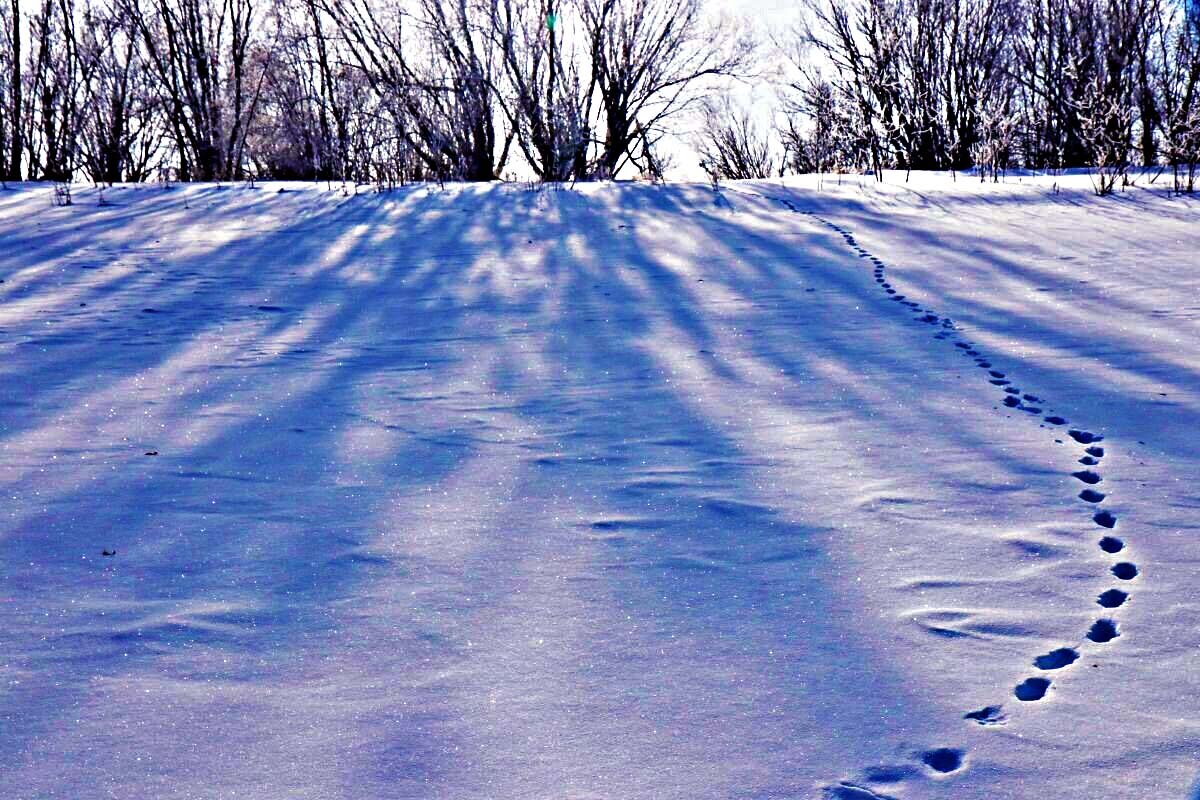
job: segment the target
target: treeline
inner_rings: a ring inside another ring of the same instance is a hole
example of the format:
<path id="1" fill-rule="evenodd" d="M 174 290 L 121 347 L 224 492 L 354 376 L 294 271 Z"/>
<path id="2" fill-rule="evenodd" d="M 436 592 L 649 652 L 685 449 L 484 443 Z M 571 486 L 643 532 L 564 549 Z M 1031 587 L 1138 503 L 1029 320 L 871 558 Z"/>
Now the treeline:
<path id="1" fill-rule="evenodd" d="M 489 180 L 518 172 L 551 182 L 631 174 L 660 178 L 667 166 L 661 142 L 673 118 L 690 109 L 702 123 L 697 144 L 706 170 L 714 177 L 758 177 L 785 172 L 910 169 L 1094 168 L 1100 191 L 1111 191 L 1135 164 L 1170 170 L 1180 191 L 1195 189 L 1200 161 L 1200 0 L 797 0 L 805 22 L 789 32 L 769 31 L 774 48 L 758 47 L 738 21 L 717 16 L 699 0 L 0 0 L 0 179 L 124 181 L 277 178 L 391 183 L 413 180 Z M 768 74 L 773 61 L 787 61 L 776 130 L 712 90 L 720 78 Z"/>
<path id="2" fill-rule="evenodd" d="M 800 75 L 790 83 L 788 124 L 783 132 L 789 168 L 801 172 L 843 169 L 962 169 L 974 166 L 993 173 L 1016 166 L 1038 169 L 1093 167 L 1099 192 L 1109 192 L 1133 165 L 1170 168 L 1178 191 L 1194 191 L 1200 159 L 1200 0 L 806 0 L 807 21 L 784 46 Z"/>
<path id="3" fill-rule="evenodd" d="M 138 181 L 168 176 L 180 180 L 237 180 L 258 177 L 387 182 L 414 180 L 492 180 L 517 159 L 542 180 L 590 179 L 628 171 L 659 177 L 664 169 L 658 145 L 670 117 L 689 107 L 709 78 L 737 73 L 749 64 L 754 44 L 731 20 L 707 17 L 700 0 L 44 0 L 24 9 L 21 0 L 0 0 L 0 179 Z"/>

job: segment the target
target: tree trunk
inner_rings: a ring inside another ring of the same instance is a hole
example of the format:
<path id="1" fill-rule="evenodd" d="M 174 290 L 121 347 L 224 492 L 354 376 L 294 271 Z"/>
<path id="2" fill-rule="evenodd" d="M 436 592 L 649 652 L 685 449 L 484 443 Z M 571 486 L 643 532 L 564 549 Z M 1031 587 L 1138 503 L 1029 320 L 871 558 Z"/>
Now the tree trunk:
<path id="1" fill-rule="evenodd" d="M 12 70 L 10 78 L 11 126 L 11 140 L 8 161 L 3 170 L 4 180 L 20 182 L 21 178 L 21 157 L 23 149 L 22 122 L 21 37 L 20 0 L 12 0 Z"/>

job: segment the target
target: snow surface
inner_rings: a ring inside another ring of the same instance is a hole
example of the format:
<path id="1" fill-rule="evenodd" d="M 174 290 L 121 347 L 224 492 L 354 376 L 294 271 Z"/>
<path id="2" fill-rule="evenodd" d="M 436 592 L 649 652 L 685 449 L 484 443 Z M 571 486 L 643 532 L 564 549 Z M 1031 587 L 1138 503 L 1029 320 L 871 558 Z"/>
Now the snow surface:
<path id="1" fill-rule="evenodd" d="M 570 800 L 682 798 L 1181 798 L 1200 796 L 1200 487 L 1200 205 L 1153 186 L 1098 200 L 1083 176 L 1012 178 L 1000 185 L 933 174 L 884 182 L 829 178 L 708 186 L 615 184 L 537 191 L 518 185 L 418 187 L 348 197 L 310 185 L 139 187 L 76 191 L 74 207 L 51 208 L 49 186 L 22 185 L 0 196 L 0 798 L 516 798 Z M 1114 587 L 1129 595 L 1119 607 L 1101 608 L 1096 597 Z"/>

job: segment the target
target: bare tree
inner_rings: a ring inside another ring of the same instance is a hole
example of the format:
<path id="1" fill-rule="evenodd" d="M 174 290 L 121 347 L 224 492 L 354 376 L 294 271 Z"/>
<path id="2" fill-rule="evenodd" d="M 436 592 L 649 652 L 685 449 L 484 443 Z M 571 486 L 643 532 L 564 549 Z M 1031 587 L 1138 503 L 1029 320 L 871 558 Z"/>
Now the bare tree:
<path id="1" fill-rule="evenodd" d="M 1089 14 L 1076 12 L 1076 0 L 1025 0 L 1019 10 L 1025 26 L 1016 42 L 1016 57 L 1011 71 L 1017 81 L 1022 117 L 1022 149 L 1027 165 L 1037 168 L 1061 169 L 1066 166 L 1086 163 L 1090 156 L 1083 142 L 1078 107 L 1094 64 L 1089 54 L 1093 48 L 1094 28 Z"/>
<path id="2" fill-rule="evenodd" d="M 1020 119 L 1013 106 L 1013 96 L 1003 92 L 998 97 L 986 99 L 978 113 L 978 121 L 974 135 L 973 156 L 974 164 L 978 167 L 981 183 L 990 176 L 994 182 L 999 180 L 1013 159 Z"/>
<path id="3" fill-rule="evenodd" d="M 1066 74 L 1072 77 L 1081 90 L 1080 95 L 1072 104 L 1078 115 L 1082 140 L 1090 163 L 1095 169 L 1095 190 L 1101 195 L 1110 193 L 1118 181 L 1126 180 L 1130 161 L 1135 111 L 1135 87 L 1136 65 L 1139 52 L 1148 47 L 1149 0 L 1083 0 L 1079 17 L 1085 21 L 1093 45 L 1086 54 L 1068 67 Z"/>
<path id="4" fill-rule="evenodd" d="M 428 84 L 445 90 L 424 93 L 427 128 L 439 115 L 449 122 L 435 139 L 453 141 L 460 158 L 454 174 L 471 180 L 492 180 L 498 175 L 507 159 L 512 135 L 505 136 L 502 146 L 498 141 L 494 86 L 496 82 L 497 54 L 489 45 L 483 18 L 494 14 L 494 1 L 477 6 L 466 0 L 421 0 L 427 40 L 435 55 L 430 69 L 433 80 Z"/>
<path id="5" fill-rule="evenodd" d="M 22 177 L 21 163 L 24 146 L 22 54 L 21 30 L 22 26 L 20 0 L 10 0 L 9 4 L 0 8 L 0 31 L 4 38 L 3 46 L 0 50 L 0 67 L 4 68 L 0 80 L 7 82 L 0 91 L 0 181 L 20 181 Z"/>
<path id="6" fill-rule="evenodd" d="M 91 83 L 96 64 L 94 49 L 85 46 L 79 34 L 79 20 L 74 0 L 43 0 L 39 9 L 30 19 L 31 59 L 28 80 L 28 129 L 24 137 L 28 159 L 28 173 L 31 178 L 63 182 L 71 180 L 81 161 L 81 146 L 87 87 Z"/>
<path id="7" fill-rule="evenodd" d="M 1097 75 L 1086 85 L 1083 97 L 1078 106 L 1082 142 L 1091 155 L 1090 164 L 1094 167 L 1093 180 L 1096 193 L 1101 196 L 1111 193 L 1119 180 L 1127 175 L 1129 165 L 1130 141 L 1133 114 L 1126 97 L 1106 94 L 1103 78 Z"/>
<path id="8" fill-rule="evenodd" d="M 863 169 L 870 164 L 869 144 L 861 133 L 862 125 L 857 121 L 852 107 L 848 107 L 843 98 L 829 82 L 819 79 L 809 85 L 793 84 L 791 98 L 785 100 L 786 127 L 781 132 L 785 154 L 786 168 L 798 173 L 824 173 Z M 809 126 L 803 127 L 803 119 L 808 119 Z"/>
<path id="9" fill-rule="evenodd" d="M 943 35 L 943 44 L 946 54 L 946 72 L 939 76 L 938 87 L 944 103 L 942 115 L 947 133 L 946 165 L 953 169 L 963 169 L 972 165 L 972 153 L 979 141 L 984 114 L 994 122 L 1009 128 L 1015 88 L 1007 74 L 1018 29 L 1018 9 L 1015 0 L 946 0 L 944 16 L 949 28 Z M 1003 143 L 1003 153 L 1009 149 L 1008 141 Z M 1003 138 L 1008 139 L 1011 133 L 1005 130 Z"/>
<path id="10" fill-rule="evenodd" d="M 842 102 L 855 107 L 877 177 L 884 163 L 904 169 L 963 168 L 969 166 L 977 142 L 982 104 L 999 93 L 1012 91 L 1004 77 L 1016 28 L 1013 0 L 807 0 L 808 22 L 799 29 L 798 41 L 792 49 L 803 79 L 792 87 L 803 97 L 822 84 L 831 86 Z M 807 51 L 815 51 L 825 66 L 815 65 Z"/>
<path id="11" fill-rule="evenodd" d="M 603 125 L 603 137 L 596 171 L 603 176 L 614 176 L 628 160 L 639 135 L 638 124 L 646 131 L 656 131 L 669 117 L 694 103 L 705 78 L 733 75 L 749 69 L 755 42 L 727 18 L 714 29 L 703 24 L 701 0 L 579 0 Z"/>
<path id="12" fill-rule="evenodd" d="M 494 54 L 483 44 L 488 26 L 482 25 L 480 6 L 464 0 L 449 3 L 421 0 L 418 14 L 395 6 L 380 9 L 367 0 L 320 0 L 323 9 L 335 21 L 339 34 L 346 39 L 348 52 L 388 112 L 397 134 L 430 171 L 442 179 L 494 180 L 507 158 L 507 141 L 498 148 L 494 99 L 495 71 Z M 409 51 L 429 54 L 422 60 L 412 59 Z"/>
<path id="13" fill-rule="evenodd" d="M 495 0 L 491 16 L 493 44 L 499 50 L 504 66 L 504 84 L 500 93 L 500 102 L 522 155 L 538 178 L 549 181 L 585 178 L 590 174 L 589 148 L 592 143 L 591 113 L 593 107 L 595 72 L 585 79 L 582 75 L 580 55 L 569 44 L 567 35 L 578 20 L 568 15 L 571 7 L 557 0 Z"/>
<path id="14" fill-rule="evenodd" d="M 80 144 L 82 167 L 95 182 L 144 181 L 154 174 L 164 156 L 163 143 L 167 133 L 167 122 L 156 94 L 156 85 L 142 55 L 135 26 L 118 5 L 91 7 L 84 14 L 80 47 L 85 52 L 84 60 L 92 66 L 86 90 Z"/>
<path id="15" fill-rule="evenodd" d="M 717 101 L 707 101 L 704 106 L 703 131 L 697 140 L 697 150 L 703 159 L 701 165 L 713 180 L 762 179 L 770 177 L 775 172 L 776 162 L 768 138 L 761 132 L 746 110 L 738 106 L 726 95 Z"/>
<path id="16" fill-rule="evenodd" d="M 1178 6 L 1172 2 L 1159 5 L 1156 38 L 1157 69 L 1153 91 L 1160 108 L 1162 137 L 1162 155 L 1172 170 L 1174 191 L 1181 193 L 1195 191 L 1200 170 L 1200 5 Z"/>
<path id="17" fill-rule="evenodd" d="M 796 32 L 796 40 L 787 52 L 802 74 L 802 82 L 793 85 L 802 95 L 827 82 L 841 101 L 853 109 L 855 127 L 865 144 L 870 168 L 879 180 L 887 157 L 884 151 L 885 139 L 894 143 L 896 138 L 900 80 L 897 73 L 900 50 L 900 33 L 897 27 L 898 10 L 890 4 L 891 0 L 859 0 L 854 6 L 845 0 L 832 0 L 827 4 L 814 0 L 807 0 L 808 19 Z M 825 76 L 821 62 L 828 63 L 831 75 Z"/>
<path id="18" fill-rule="evenodd" d="M 307 63 L 316 65 L 315 75 L 308 80 L 316 82 L 317 121 L 320 138 L 315 149 L 318 176 L 346 175 L 348 171 L 350 124 L 355 92 L 362 98 L 364 87 L 361 81 L 356 81 L 354 75 L 342 65 L 345 60 L 340 53 L 336 54 L 340 63 L 335 64 L 332 46 L 325 33 L 327 22 L 318 6 L 317 0 L 303 0 L 305 18 L 311 26 L 311 36 L 305 39 L 311 43 L 315 58 L 307 59 Z"/>
<path id="19" fill-rule="evenodd" d="M 248 154 L 256 173 L 288 178 L 344 180 L 356 173 L 358 165 L 351 160 L 351 121 L 356 112 L 370 111 L 373 102 L 361 73 L 345 65 L 348 57 L 340 41 L 330 35 L 333 23 L 314 0 L 274 0 L 268 24 L 275 30 L 271 42 L 261 42 L 252 53 L 253 70 L 263 78 L 263 89 L 258 110 L 247 134 Z"/>
<path id="20" fill-rule="evenodd" d="M 141 35 L 146 60 L 166 110 L 179 161 L 179 173 L 184 179 L 213 180 L 241 178 L 244 170 L 241 162 L 249 120 L 257 102 L 256 82 L 251 80 L 247 70 L 251 42 L 256 28 L 255 0 L 123 0 L 123 8 Z"/>

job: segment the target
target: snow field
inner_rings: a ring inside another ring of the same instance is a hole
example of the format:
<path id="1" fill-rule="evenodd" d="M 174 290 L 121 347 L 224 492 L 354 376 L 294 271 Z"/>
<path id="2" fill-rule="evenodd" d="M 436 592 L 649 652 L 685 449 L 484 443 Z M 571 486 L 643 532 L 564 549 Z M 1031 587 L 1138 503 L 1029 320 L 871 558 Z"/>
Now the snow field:
<path id="1" fill-rule="evenodd" d="M 114 188 L 102 208 L 82 189 L 73 208 L 50 208 L 47 187 L 23 186 L 0 198 L 0 476 L 5 554 L 0 580 L 0 793 L 7 797 L 876 798 L 1186 797 L 1197 772 L 1196 576 L 1200 399 L 1196 204 L 1143 187 L 1104 201 L 1090 196 L 1085 176 L 1019 178 L 985 185 L 963 177 L 890 175 L 884 184 L 829 177 L 711 187 L 608 184 L 532 192 L 513 186 L 417 187 L 346 198 L 313 186 Z"/>

